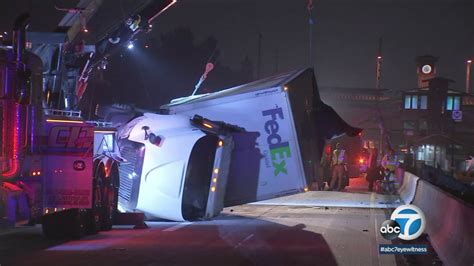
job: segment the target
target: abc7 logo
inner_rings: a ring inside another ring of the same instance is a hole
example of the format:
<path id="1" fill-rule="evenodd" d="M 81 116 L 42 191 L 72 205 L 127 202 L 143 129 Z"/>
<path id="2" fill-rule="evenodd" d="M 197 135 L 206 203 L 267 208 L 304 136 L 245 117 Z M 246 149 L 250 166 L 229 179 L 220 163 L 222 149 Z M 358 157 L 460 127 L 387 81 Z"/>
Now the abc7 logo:
<path id="1" fill-rule="evenodd" d="M 422 211 L 417 207 L 413 205 L 402 205 L 397 208 L 392 214 L 391 219 L 383 222 L 380 228 L 380 232 L 383 237 L 388 240 L 392 240 L 398 237 L 403 240 L 413 240 L 419 237 L 423 232 L 425 228 L 425 217 Z"/>

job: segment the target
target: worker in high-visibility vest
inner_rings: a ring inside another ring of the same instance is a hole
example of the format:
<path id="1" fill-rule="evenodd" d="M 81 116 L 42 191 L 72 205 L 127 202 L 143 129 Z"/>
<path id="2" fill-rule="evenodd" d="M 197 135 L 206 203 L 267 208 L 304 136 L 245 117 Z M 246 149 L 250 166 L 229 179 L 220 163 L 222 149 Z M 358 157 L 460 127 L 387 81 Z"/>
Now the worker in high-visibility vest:
<path id="1" fill-rule="evenodd" d="M 343 189 L 343 181 L 346 170 L 345 150 L 342 148 L 340 143 L 336 143 L 336 149 L 333 151 L 331 160 L 332 172 L 332 178 L 330 184 L 330 190 L 335 190 L 336 184 L 337 182 L 337 190 L 339 191 Z"/>

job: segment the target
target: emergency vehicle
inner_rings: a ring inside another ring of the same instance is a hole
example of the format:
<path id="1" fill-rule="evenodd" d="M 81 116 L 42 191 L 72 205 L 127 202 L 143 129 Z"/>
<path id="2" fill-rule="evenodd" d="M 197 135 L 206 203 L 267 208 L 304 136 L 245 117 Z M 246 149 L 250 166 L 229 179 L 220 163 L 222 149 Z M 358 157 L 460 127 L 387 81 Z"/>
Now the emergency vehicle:
<path id="1" fill-rule="evenodd" d="M 94 125 L 85 122 L 81 117 L 79 111 L 68 111 L 43 108 L 44 101 L 42 83 L 43 77 L 42 60 L 33 53 L 25 52 L 25 28 L 28 24 L 29 17 L 25 15 L 16 20 L 14 32 L 13 47 L 0 47 L 0 108 L 2 120 L 0 151 L 1 188 L 0 192 L 1 200 L 0 216 L 5 224 L 12 226 L 20 222 L 42 222 L 44 232 L 48 235 L 67 234 L 79 237 L 87 231 L 94 232 L 100 229 L 110 229 L 112 216 L 108 211 L 107 205 L 114 205 L 116 201 L 113 180 L 117 177 L 116 164 L 108 163 L 108 169 L 97 160 L 94 166 L 93 161 Z"/>
<path id="2" fill-rule="evenodd" d="M 27 223 L 31 224 L 42 223 L 43 232 L 48 236 L 68 236 L 79 237 L 86 233 L 95 233 L 100 230 L 111 230 L 117 208 L 119 191 L 119 163 L 125 161 L 114 151 L 116 130 L 103 123 L 89 122 L 83 119 L 80 111 L 74 111 L 87 85 L 88 76 L 96 69 L 104 66 L 108 57 L 141 32 L 150 30 L 152 20 L 177 1 L 170 0 L 157 0 L 148 2 L 123 22 L 115 27 L 92 48 L 100 46 L 100 50 L 91 49 L 86 65 L 79 70 L 73 65 L 67 65 L 67 56 L 74 57 L 78 51 L 74 49 L 79 46 L 66 38 L 68 33 L 37 34 L 25 32 L 30 20 L 29 14 L 22 14 L 15 22 L 12 43 L 0 46 L 0 114 L 1 118 L 0 153 L 0 225 L 9 227 Z M 93 6 L 96 1 L 81 1 L 81 4 L 88 3 Z M 72 22 L 74 18 L 68 17 L 65 21 Z M 79 12 L 85 8 L 75 8 Z"/>

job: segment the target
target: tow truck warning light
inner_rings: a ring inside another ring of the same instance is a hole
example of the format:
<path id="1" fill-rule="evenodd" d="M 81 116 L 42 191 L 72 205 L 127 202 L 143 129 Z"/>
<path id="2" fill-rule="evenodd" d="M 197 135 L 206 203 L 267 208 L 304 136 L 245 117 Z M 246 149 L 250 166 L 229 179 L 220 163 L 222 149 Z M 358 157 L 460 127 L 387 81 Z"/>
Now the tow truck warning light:
<path id="1" fill-rule="evenodd" d="M 40 176 L 41 175 L 41 171 L 33 171 L 31 175 L 34 176 Z"/>

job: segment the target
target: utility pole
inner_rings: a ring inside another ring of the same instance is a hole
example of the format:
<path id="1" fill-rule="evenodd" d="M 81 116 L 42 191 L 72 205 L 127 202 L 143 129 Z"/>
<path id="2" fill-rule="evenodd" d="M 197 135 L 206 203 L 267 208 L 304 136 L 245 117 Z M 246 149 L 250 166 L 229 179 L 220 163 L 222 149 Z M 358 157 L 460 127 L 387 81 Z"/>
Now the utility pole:
<path id="1" fill-rule="evenodd" d="M 309 34 L 309 65 L 312 67 L 314 67 L 314 63 L 313 46 L 313 28 L 314 22 L 312 14 L 312 10 L 314 7 L 313 0 L 308 0 L 307 6 L 308 14 Z"/>
<path id="2" fill-rule="evenodd" d="M 465 92 L 469 94 L 471 93 L 470 88 L 470 82 L 471 70 L 472 60 L 470 59 L 468 59 L 466 63 L 466 79 Z"/>
<path id="3" fill-rule="evenodd" d="M 262 53 L 261 49 L 262 43 L 262 35 L 259 31 L 258 37 L 258 41 L 257 62 L 257 78 L 258 80 L 261 76 L 261 69 Z"/>
<path id="4" fill-rule="evenodd" d="M 383 40 L 381 36 L 379 39 L 377 55 L 376 60 L 376 88 L 379 89 L 380 89 L 381 84 L 382 70 L 382 62 L 383 58 L 382 53 L 382 48 Z"/>
<path id="5" fill-rule="evenodd" d="M 381 71 L 382 55 L 382 39 L 380 36 L 379 40 L 377 53 L 376 58 L 376 84 L 375 86 L 377 90 L 380 90 Z M 383 153 L 384 133 L 384 125 L 378 100 L 377 101 L 376 109 L 377 111 L 377 118 L 379 126 L 380 133 L 379 146 L 379 152 L 383 157 L 384 151 Z"/>
<path id="6" fill-rule="evenodd" d="M 382 97 L 378 97 L 376 106 L 377 114 L 377 121 L 379 125 L 380 132 L 380 136 L 379 151 L 381 155 L 383 155 L 384 145 L 384 141 L 390 149 L 392 147 L 389 135 L 387 131 L 379 104 L 379 99 Z M 379 37 L 377 53 L 376 58 L 376 84 L 375 86 L 379 94 L 381 89 L 382 67 L 382 63 L 383 59 L 382 50 L 383 41 L 382 37 Z"/>

